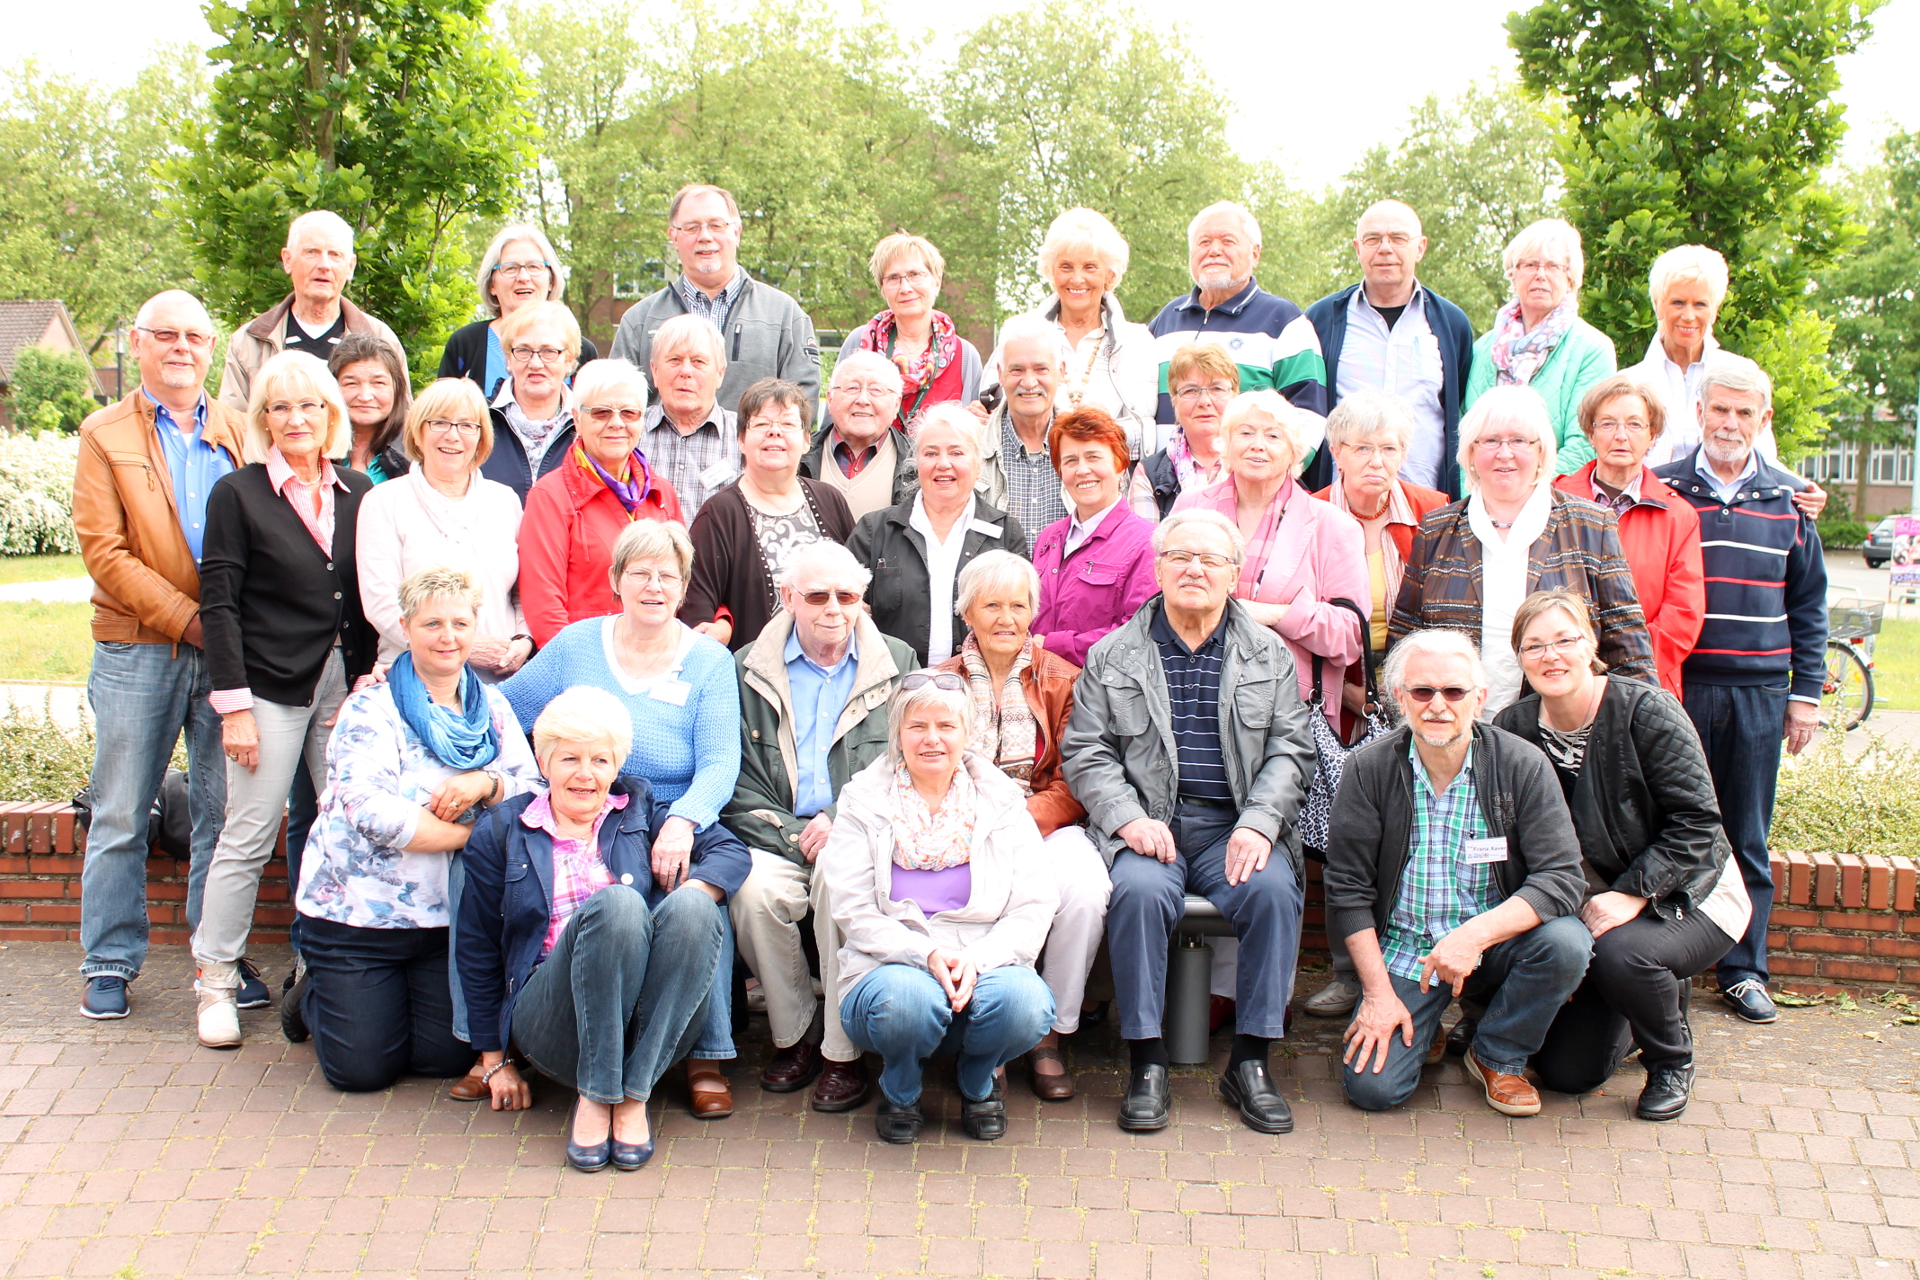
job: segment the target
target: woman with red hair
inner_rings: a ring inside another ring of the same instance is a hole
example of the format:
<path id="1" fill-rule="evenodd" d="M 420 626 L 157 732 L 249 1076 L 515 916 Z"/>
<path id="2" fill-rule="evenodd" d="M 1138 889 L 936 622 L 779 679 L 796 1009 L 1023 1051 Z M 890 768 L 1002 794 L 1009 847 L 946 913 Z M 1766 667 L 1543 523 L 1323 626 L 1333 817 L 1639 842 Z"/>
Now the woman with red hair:
<path id="1" fill-rule="evenodd" d="M 1156 524 L 1139 517 L 1123 500 L 1129 453 L 1125 432 L 1104 409 L 1087 405 L 1056 417 L 1049 435 L 1051 455 L 1066 494 L 1070 515 L 1049 525 L 1035 540 L 1033 562 L 1040 577 L 1040 602 L 1031 633 L 1044 639 L 1046 650 L 1083 666 L 1090 646 L 1129 619 L 1156 590 L 1151 539 Z"/>

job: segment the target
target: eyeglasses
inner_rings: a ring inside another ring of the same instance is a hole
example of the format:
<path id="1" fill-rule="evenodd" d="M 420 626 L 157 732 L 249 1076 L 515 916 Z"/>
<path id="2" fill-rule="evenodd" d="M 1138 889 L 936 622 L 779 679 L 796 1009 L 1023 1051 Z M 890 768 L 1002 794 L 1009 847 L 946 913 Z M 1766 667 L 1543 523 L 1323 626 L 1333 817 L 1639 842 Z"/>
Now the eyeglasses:
<path id="1" fill-rule="evenodd" d="M 876 401 L 897 397 L 899 393 L 892 387 L 875 383 L 836 383 L 831 388 L 832 393 L 845 395 L 852 398 L 862 397 Z"/>
<path id="2" fill-rule="evenodd" d="M 150 334 L 157 343 L 165 347 L 170 347 L 184 339 L 190 347 L 198 349 L 211 347 L 215 340 L 214 334 L 197 331 L 166 328 L 154 328 L 136 325 L 134 330 Z"/>
<path id="3" fill-rule="evenodd" d="M 953 692 L 967 692 L 967 683 L 961 675 L 951 672 L 919 671 L 905 676 L 901 682 L 901 690 L 909 692 L 931 685 L 940 689 Z"/>
<path id="4" fill-rule="evenodd" d="M 1176 401 L 1189 404 L 1194 403 L 1203 398 L 1216 401 L 1230 399 L 1235 393 L 1232 388 L 1224 384 L 1213 384 L 1205 386 L 1191 385 L 1185 386 L 1174 392 L 1173 397 Z"/>
<path id="5" fill-rule="evenodd" d="M 679 587 L 683 580 L 679 574 L 670 572 L 629 568 L 622 575 L 622 579 L 640 587 L 656 586 L 670 591 Z"/>
<path id="6" fill-rule="evenodd" d="M 483 430 L 480 423 L 454 420 L 436 419 L 427 419 L 422 424 L 425 433 L 443 435 L 456 434 L 469 438 L 477 438 Z"/>
<path id="7" fill-rule="evenodd" d="M 861 601 L 861 593 L 857 591 L 840 589 L 831 591 L 827 590 L 813 590 L 798 593 L 800 598 L 811 607 L 823 607 L 832 599 L 843 607 L 852 607 Z"/>
<path id="8" fill-rule="evenodd" d="M 714 219 L 705 221 L 674 224 L 670 229 L 677 234 L 696 237 L 703 231 L 716 238 L 723 236 L 734 224 L 731 220 Z"/>
<path id="9" fill-rule="evenodd" d="M 1230 557 L 1214 553 L 1197 553 L 1185 550 L 1169 550 L 1158 553 L 1158 558 L 1177 568 L 1184 568 L 1197 562 L 1204 569 L 1210 571 L 1218 571 L 1238 562 Z"/>
<path id="10" fill-rule="evenodd" d="M 1529 259 L 1514 263 L 1514 271 L 1521 276 L 1530 276 L 1538 274 L 1569 274 L 1568 264 L 1551 261 L 1535 259 Z"/>
<path id="11" fill-rule="evenodd" d="M 1474 446 L 1476 450 L 1496 455 L 1504 449 L 1516 454 L 1533 451 L 1539 448 L 1539 442 L 1536 438 L 1511 436 L 1476 440 Z"/>
<path id="12" fill-rule="evenodd" d="M 1383 243 L 1389 244 L 1396 248 L 1404 248 L 1411 244 L 1412 236 L 1406 232 L 1382 233 L 1367 233 L 1359 238 L 1361 245 L 1368 248 L 1379 248 Z"/>
<path id="13" fill-rule="evenodd" d="M 1356 464 L 1365 465 L 1378 457 L 1382 462 L 1390 465 L 1401 461 L 1404 457 L 1405 451 L 1398 446 L 1388 445 L 1356 444 L 1340 446 L 1347 451 Z"/>
<path id="14" fill-rule="evenodd" d="M 528 363 L 537 360 L 541 363 L 550 365 L 559 363 L 570 354 L 562 348 L 546 346 L 536 348 L 526 345 L 516 345 L 510 349 L 510 355 L 519 362 Z"/>
<path id="15" fill-rule="evenodd" d="M 1417 704 L 1429 703 L 1437 696 L 1443 696 L 1448 703 L 1457 704 L 1475 690 L 1471 688 L 1455 686 L 1436 687 L 1428 686 L 1410 686 L 1401 690 Z"/>
<path id="16" fill-rule="evenodd" d="M 916 287 L 924 286 L 933 277 L 923 269 L 903 272 L 890 274 L 884 277 L 881 282 L 884 287 L 898 287 L 902 285 L 910 285 Z"/>
<path id="17" fill-rule="evenodd" d="M 290 417 L 296 409 L 304 418 L 312 418 L 322 415 L 326 410 L 326 405 L 320 401 L 304 400 L 296 403 L 280 402 L 266 405 L 265 412 L 269 418 L 284 420 Z"/>
<path id="18" fill-rule="evenodd" d="M 529 277 L 536 278 L 548 274 L 552 268 L 551 263 L 542 262 L 499 262 L 491 269 L 494 274 L 512 277 Z"/>
<path id="19" fill-rule="evenodd" d="M 1651 429 L 1649 422 L 1640 418 L 1617 419 L 1605 418 L 1595 421 L 1593 432 L 1595 436 L 1616 434 L 1637 435 L 1649 433 Z"/>
<path id="20" fill-rule="evenodd" d="M 632 425 L 641 421 L 645 413 L 644 409 L 628 407 L 617 408 L 610 406 L 587 406 L 581 412 L 596 425 L 604 426 L 613 421 L 616 416 L 624 424 Z"/>
<path id="21" fill-rule="evenodd" d="M 1536 642 L 1525 645 L 1520 650 L 1520 654 L 1523 659 L 1534 661 L 1540 660 L 1549 654 L 1564 655 L 1574 652 L 1586 638 L 1582 636 L 1572 636 L 1549 642 Z"/>

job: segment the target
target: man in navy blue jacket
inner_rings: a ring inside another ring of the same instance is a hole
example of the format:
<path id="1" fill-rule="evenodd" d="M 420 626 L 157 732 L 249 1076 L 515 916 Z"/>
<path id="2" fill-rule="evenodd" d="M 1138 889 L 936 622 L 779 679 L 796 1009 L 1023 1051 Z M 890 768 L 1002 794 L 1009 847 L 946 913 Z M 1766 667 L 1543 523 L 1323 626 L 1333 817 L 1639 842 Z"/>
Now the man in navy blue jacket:
<path id="1" fill-rule="evenodd" d="M 1707 603 L 1704 626 L 1692 654 L 1683 665 L 1684 702 L 1707 754 L 1725 825 L 1751 898 L 1752 914 L 1746 935 L 1719 961 L 1718 976 L 1723 999 L 1748 1022 L 1770 1023 L 1778 1016 L 1768 993 L 1767 932 L 1774 891 L 1767 846 L 1782 739 L 1796 755 L 1814 738 L 1825 672 L 1827 574 L 1816 526 L 1791 500 L 1800 481 L 1765 460 L 1752 446 L 1772 418 L 1770 378 L 1752 360 L 1720 353 L 1707 362 L 1697 404 L 1704 439 L 1695 450 L 1655 471 L 1670 487 L 1696 507 L 1700 520 Z"/>

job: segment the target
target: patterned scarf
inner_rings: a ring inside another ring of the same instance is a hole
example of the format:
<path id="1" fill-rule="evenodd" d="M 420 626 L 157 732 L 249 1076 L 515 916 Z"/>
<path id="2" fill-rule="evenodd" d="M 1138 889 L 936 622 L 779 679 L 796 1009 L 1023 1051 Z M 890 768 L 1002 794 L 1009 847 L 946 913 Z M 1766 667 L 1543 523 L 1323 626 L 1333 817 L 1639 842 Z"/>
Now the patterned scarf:
<path id="1" fill-rule="evenodd" d="M 917 357 L 909 358 L 893 355 L 896 327 L 892 309 L 886 309 L 877 314 L 861 331 L 860 348 L 881 353 L 894 362 L 903 375 L 904 387 L 897 423 L 904 430 L 911 430 L 936 378 L 960 356 L 960 342 L 953 322 L 945 313 L 934 311 L 931 318 L 932 334 L 927 347 Z"/>
<path id="2" fill-rule="evenodd" d="M 1577 318 L 1577 294 L 1570 291 L 1532 331 L 1526 331 L 1517 299 L 1503 306 L 1496 317 L 1490 355 L 1496 367 L 1498 385 L 1527 385 L 1566 335 Z"/>
<path id="3" fill-rule="evenodd" d="M 968 863 L 977 811 L 977 791 L 965 766 L 957 770 L 938 814 L 933 813 L 915 787 L 904 763 L 896 767 L 892 781 L 894 828 L 893 864 L 909 870 L 940 871 Z"/>
<path id="4" fill-rule="evenodd" d="M 583 444 L 576 442 L 572 452 L 573 460 L 591 474 L 597 477 L 622 505 L 631 520 L 639 519 L 638 511 L 652 493 L 651 473 L 642 453 L 636 449 L 630 456 L 628 479 L 622 480 L 613 476 L 588 454 Z"/>
<path id="5" fill-rule="evenodd" d="M 1391 615 L 1405 569 L 1397 543 L 1384 529 L 1381 546 L 1387 590 L 1386 597 L 1387 612 Z M 1418 527 L 1420 520 L 1414 513 L 1401 483 L 1396 480 L 1389 488 L 1387 523 L 1408 525 Z M 1342 479 L 1337 474 L 1329 496 L 1330 503 L 1339 510 L 1354 514 L 1349 504 Z"/>
<path id="6" fill-rule="evenodd" d="M 1033 662 L 1035 647 L 1030 634 L 1009 671 L 996 698 L 989 670 L 972 634 L 967 635 L 960 653 L 967 675 L 975 713 L 970 748 L 992 760 L 1004 774 L 1020 783 L 1023 791 L 1031 795 L 1031 776 L 1036 763 L 1039 747 L 1038 727 L 1020 678 Z"/>

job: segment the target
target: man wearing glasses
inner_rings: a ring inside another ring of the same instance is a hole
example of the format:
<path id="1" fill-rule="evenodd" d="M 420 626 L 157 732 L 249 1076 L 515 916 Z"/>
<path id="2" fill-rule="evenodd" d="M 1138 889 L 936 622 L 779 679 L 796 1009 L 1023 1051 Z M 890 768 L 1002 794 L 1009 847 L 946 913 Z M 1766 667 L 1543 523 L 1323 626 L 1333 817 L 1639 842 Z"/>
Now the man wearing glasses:
<path id="1" fill-rule="evenodd" d="M 1131 620 L 1091 647 L 1064 737 L 1063 770 L 1073 792 L 1087 809 L 1089 834 L 1109 865 L 1113 889 L 1106 918 L 1121 1036 L 1128 1041 L 1133 1068 L 1117 1122 L 1128 1131 L 1160 1130 L 1170 1122 L 1169 1056 L 1161 1033 L 1170 940 L 1188 890 L 1207 896 L 1231 923 L 1240 942 L 1234 1048 L 1219 1091 L 1249 1127 L 1264 1133 L 1289 1133 L 1293 1116 L 1268 1074 L 1269 1043 L 1284 1036 L 1286 1007 L 1293 987 L 1303 909 L 1302 854 L 1295 824 L 1315 767 L 1314 741 L 1287 645 L 1230 598 L 1246 548 L 1237 527 L 1217 512 L 1176 511 L 1154 533 L 1159 592 Z"/>
<path id="2" fill-rule="evenodd" d="M 710 322 L 721 334 L 727 369 L 717 397 L 721 407 L 731 412 L 748 386 L 773 376 L 799 385 L 808 395 L 810 411 L 819 398 L 820 364 L 818 341 L 810 318 L 791 296 L 767 284 L 753 280 L 737 262 L 743 220 L 732 193 L 712 185 L 690 184 L 677 192 L 668 210 L 668 232 L 683 271 L 676 280 L 631 307 L 622 318 L 610 354 L 649 369 L 655 334 L 666 321 L 678 315 L 695 315 Z"/>
<path id="3" fill-rule="evenodd" d="M 828 393 L 828 415 L 831 425 L 818 432 L 800 464 L 800 474 L 827 483 L 843 495 L 855 520 L 906 501 L 919 486 L 914 449 L 907 435 L 895 424 L 905 385 L 899 368 L 887 357 L 875 351 L 857 351 L 836 361 Z"/>
<path id="4" fill-rule="evenodd" d="M 1399 703 L 1403 725 L 1348 757 L 1338 791 L 1325 869 L 1327 929 L 1344 937 L 1364 993 L 1345 1037 L 1343 1084 L 1348 1099 L 1364 1110 L 1386 1110 L 1406 1100 L 1419 1085 L 1421 1066 L 1439 1062 L 1447 1049 L 1442 1017 L 1453 998 L 1469 991 L 1485 1008 L 1463 1063 L 1493 1109 L 1508 1116 L 1532 1116 L 1542 1108 L 1538 1092 L 1522 1073 L 1587 970 L 1593 941 L 1578 913 L 1587 895 L 1580 848 L 1563 795 L 1546 756 L 1529 743 L 1476 719 L 1487 701 L 1486 675 L 1472 641 L 1459 631 L 1428 629 L 1406 635 L 1388 656 L 1381 681 Z"/>
<path id="5" fill-rule="evenodd" d="M 348 332 L 372 334 L 400 354 L 404 398 L 411 398 L 404 347 L 389 326 L 351 304 L 343 295 L 356 265 L 353 228 L 336 214 L 322 209 L 300 215 L 289 227 L 287 243 L 281 252 L 281 262 L 293 285 L 287 298 L 231 335 L 219 400 L 241 412 L 246 411 L 253 374 L 269 359 L 285 350 L 301 350 L 325 362 L 335 346 Z"/>
<path id="6" fill-rule="evenodd" d="M 780 586 L 783 608 L 738 659 L 743 724 L 742 765 L 736 789 L 720 820 L 752 850 L 752 871 L 729 906 L 740 952 L 761 983 L 776 1052 L 761 1074 L 762 1089 L 777 1093 L 796 1092 L 819 1078 L 811 1105 L 822 1112 L 848 1111 L 864 1103 L 871 1088 L 863 1058 L 841 1027 L 836 998 L 819 1009 L 799 928 L 812 907 L 824 991 L 837 991 L 837 958 L 842 939 L 823 898 L 825 880 L 814 876 L 814 866 L 832 828 L 836 797 L 848 779 L 886 752 L 889 700 L 903 674 L 918 666 L 911 646 L 882 634 L 861 604 L 871 574 L 839 543 L 821 541 L 796 551 Z"/>

